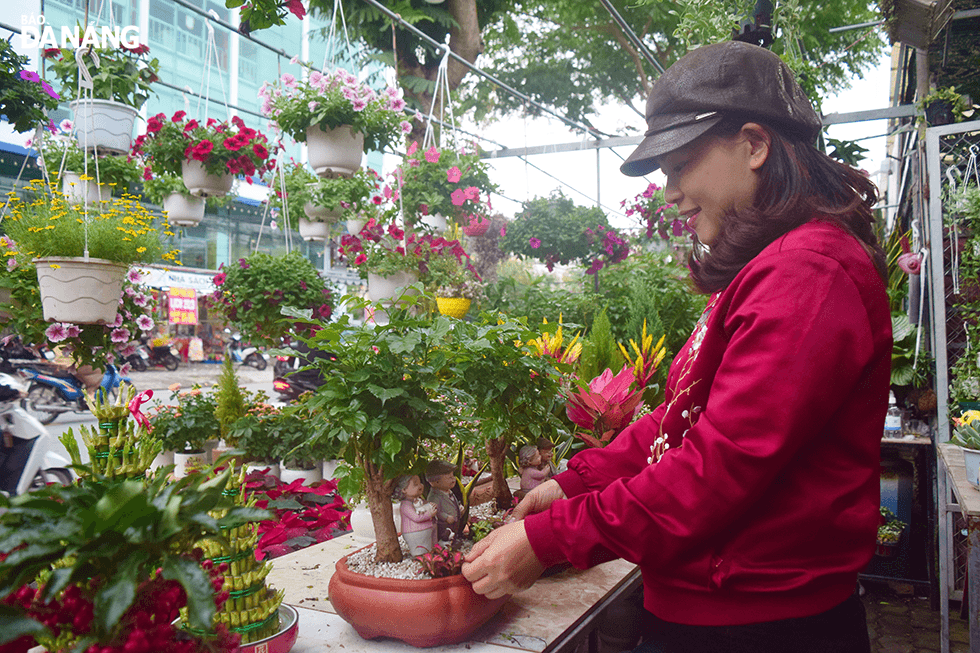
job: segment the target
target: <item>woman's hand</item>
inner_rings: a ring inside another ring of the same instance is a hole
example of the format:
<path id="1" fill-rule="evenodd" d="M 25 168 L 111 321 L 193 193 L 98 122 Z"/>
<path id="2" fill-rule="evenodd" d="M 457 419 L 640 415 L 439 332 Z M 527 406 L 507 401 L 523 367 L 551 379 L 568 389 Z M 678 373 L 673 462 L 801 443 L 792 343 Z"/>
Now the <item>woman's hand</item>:
<path id="1" fill-rule="evenodd" d="M 548 509 L 554 501 L 566 498 L 560 485 L 554 479 L 551 479 L 539 485 L 530 491 L 520 502 L 512 514 L 513 520 L 521 520 L 528 515 L 538 513 Z"/>
<path id="2" fill-rule="evenodd" d="M 530 587 L 543 573 L 544 567 L 537 558 L 528 540 L 523 521 L 518 521 L 503 526 L 494 530 L 483 539 L 476 543 L 470 552 L 465 556 L 461 574 L 471 583 L 474 591 L 492 599 L 514 594 Z"/>

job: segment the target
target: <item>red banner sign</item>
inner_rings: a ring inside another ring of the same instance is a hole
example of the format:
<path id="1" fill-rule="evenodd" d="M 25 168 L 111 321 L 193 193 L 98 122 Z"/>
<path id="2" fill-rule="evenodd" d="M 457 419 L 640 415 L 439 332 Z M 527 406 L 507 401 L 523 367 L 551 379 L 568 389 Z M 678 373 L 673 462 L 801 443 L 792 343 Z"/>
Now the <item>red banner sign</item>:
<path id="1" fill-rule="evenodd" d="M 168 297 L 169 313 L 169 324 L 183 324 L 196 325 L 198 322 L 198 307 L 195 289 L 181 288 L 170 288 Z"/>

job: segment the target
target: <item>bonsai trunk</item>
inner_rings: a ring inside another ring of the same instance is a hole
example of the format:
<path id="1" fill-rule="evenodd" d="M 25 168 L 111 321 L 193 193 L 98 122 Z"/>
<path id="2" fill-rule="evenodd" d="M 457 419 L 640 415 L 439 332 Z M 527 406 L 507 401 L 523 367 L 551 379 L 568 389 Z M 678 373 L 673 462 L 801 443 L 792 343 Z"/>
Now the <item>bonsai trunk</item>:
<path id="1" fill-rule="evenodd" d="M 506 436 L 500 437 L 487 439 L 486 449 L 489 457 L 492 482 L 492 497 L 496 502 L 496 510 L 505 510 L 510 507 L 513 497 L 506 480 L 505 470 L 506 456 L 510 444 Z"/>
<path id="2" fill-rule="evenodd" d="M 381 562 L 402 562 L 402 553 L 393 521 L 393 516 L 391 496 L 393 485 L 393 480 L 384 480 L 383 469 L 363 459 L 362 466 L 365 472 L 366 497 L 369 508 L 376 537 L 376 561 Z"/>

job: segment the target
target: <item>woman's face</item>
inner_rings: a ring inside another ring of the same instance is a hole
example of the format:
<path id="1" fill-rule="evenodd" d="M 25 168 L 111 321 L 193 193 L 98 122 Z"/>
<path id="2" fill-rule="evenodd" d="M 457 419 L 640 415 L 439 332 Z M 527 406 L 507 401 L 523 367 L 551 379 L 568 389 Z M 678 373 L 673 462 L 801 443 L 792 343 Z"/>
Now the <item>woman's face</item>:
<path id="1" fill-rule="evenodd" d="M 421 482 L 418 476 L 413 476 L 409 481 L 403 494 L 406 499 L 415 499 L 420 497 L 424 489 L 424 486 Z"/>
<path id="2" fill-rule="evenodd" d="M 757 125 L 748 122 L 739 132 L 732 136 L 706 135 L 661 157 L 659 162 L 667 178 L 665 197 L 667 202 L 676 204 L 680 214 L 685 217 L 687 226 L 697 233 L 699 242 L 711 246 L 721 231 L 724 216 L 730 211 L 744 209 L 752 205 L 759 185 L 758 171 L 768 155 L 768 139 L 761 137 L 766 133 Z"/>

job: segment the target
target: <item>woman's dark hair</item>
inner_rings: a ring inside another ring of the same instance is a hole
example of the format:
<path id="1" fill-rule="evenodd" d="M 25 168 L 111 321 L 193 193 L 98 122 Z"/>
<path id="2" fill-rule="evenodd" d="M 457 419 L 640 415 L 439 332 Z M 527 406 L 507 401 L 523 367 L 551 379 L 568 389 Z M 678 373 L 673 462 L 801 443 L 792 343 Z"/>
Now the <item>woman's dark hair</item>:
<path id="1" fill-rule="evenodd" d="M 760 170 L 760 183 L 753 207 L 727 214 L 722 222 L 721 230 L 707 255 L 692 254 L 689 260 L 692 280 L 700 292 L 713 293 L 726 287 L 744 266 L 774 240 L 814 218 L 837 224 L 856 237 L 868 253 L 882 278 L 886 278 L 886 259 L 875 234 L 872 208 L 878 199 L 877 188 L 864 174 L 849 166 L 834 160 L 811 145 L 776 128 L 762 124 L 771 138 L 768 159 Z M 757 122 L 748 116 L 733 115 L 725 118 L 707 133 L 723 137 L 735 135 L 746 122 Z"/>

